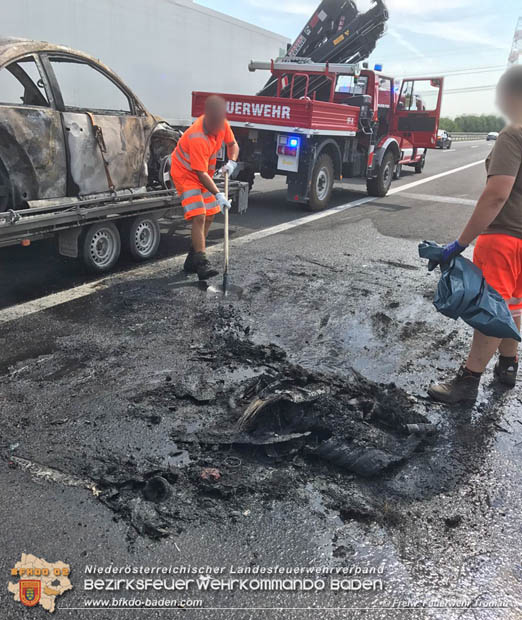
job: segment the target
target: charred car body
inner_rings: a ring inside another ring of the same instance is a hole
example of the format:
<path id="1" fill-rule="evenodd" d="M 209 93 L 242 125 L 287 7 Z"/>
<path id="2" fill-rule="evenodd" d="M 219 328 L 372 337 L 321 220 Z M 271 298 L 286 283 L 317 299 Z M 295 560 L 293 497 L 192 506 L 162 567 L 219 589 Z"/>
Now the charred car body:
<path id="1" fill-rule="evenodd" d="M 174 148 L 179 133 L 165 122 L 149 113 L 140 101 L 108 67 L 84 53 L 48 43 L 14 38 L 0 38 L 0 211 L 38 206 L 69 197 L 82 197 L 153 185 L 163 180 L 161 167 Z"/>
<path id="2" fill-rule="evenodd" d="M 22 39 L 0 38 L 0 247 L 18 245 L 29 246 L 33 240 L 55 237 L 60 255 L 81 259 L 91 272 L 109 271 L 117 262 L 122 250 L 137 261 L 151 259 L 158 250 L 162 230 L 171 231 L 181 207 L 170 177 L 170 157 L 180 133 L 163 120 L 150 114 L 139 100 L 109 68 L 86 54 L 60 46 Z M 248 186 L 235 180 L 229 187 L 237 211 L 245 211 L 248 205 Z"/>

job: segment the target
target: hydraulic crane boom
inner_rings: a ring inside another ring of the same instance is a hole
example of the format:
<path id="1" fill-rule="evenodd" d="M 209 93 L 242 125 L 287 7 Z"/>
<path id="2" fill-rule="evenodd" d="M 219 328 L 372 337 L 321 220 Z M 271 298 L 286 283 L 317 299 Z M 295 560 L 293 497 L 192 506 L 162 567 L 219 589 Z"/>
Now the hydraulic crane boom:
<path id="1" fill-rule="evenodd" d="M 318 8 L 287 53 L 280 61 L 289 62 L 305 58 L 310 62 L 355 63 L 366 59 L 374 49 L 377 41 L 384 34 L 388 13 L 383 0 L 374 0 L 374 5 L 365 13 L 359 13 L 353 0 L 323 0 Z M 272 77 L 257 95 L 274 96 L 277 91 L 277 79 Z M 305 82 L 303 78 L 301 85 L 298 81 L 294 86 L 293 97 L 298 98 L 304 94 Z M 316 77 L 309 89 L 319 90 L 324 83 L 325 77 Z M 290 93 L 289 86 L 281 91 L 281 97 L 288 97 Z"/>

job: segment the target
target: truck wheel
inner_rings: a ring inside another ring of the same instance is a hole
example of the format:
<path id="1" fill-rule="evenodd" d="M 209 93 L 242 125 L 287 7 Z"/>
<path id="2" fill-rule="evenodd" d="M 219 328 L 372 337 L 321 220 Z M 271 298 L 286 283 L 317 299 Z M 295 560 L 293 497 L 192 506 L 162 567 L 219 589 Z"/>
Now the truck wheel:
<path id="1" fill-rule="evenodd" d="M 95 273 L 102 273 L 110 270 L 117 263 L 121 250 L 121 244 L 120 235 L 118 229 L 114 223 L 98 223 L 89 227 L 83 237 L 82 250 L 82 255 L 83 261 L 88 270 Z"/>
<path id="2" fill-rule="evenodd" d="M 125 251 L 134 261 L 145 261 L 155 256 L 158 250 L 161 239 L 160 227 L 156 219 L 150 216 L 144 215 L 129 220 L 122 228 L 122 239 Z"/>
<path id="3" fill-rule="evenodd" d="M 310 196 L 308 206 L 309 210 L 316 211 L 324 210 L 328 206 L 333 189 L 334 181 L 334 165 L 331 157 L 326 154 L 322 154 L 317 160 L 313 169 Z"/>
<path id="4" fill-rule="evenodd" d="M 395 158 L 393 153 L 389 152 L 385 154 L 380 166 L 377 177 L 373 178 L 367 180 L 367 190 L 369 195 L 373 196 L 382 197 L 386 196 L 391 185 L 395 167 Z"/>
<path id="5" fill-rule="evenodd" d="M 421 159 L 414 167 L 415 173 L 419 174 L 422 173 L 425 165 L 426 159 L 426 155 L 424 152 Z"/>

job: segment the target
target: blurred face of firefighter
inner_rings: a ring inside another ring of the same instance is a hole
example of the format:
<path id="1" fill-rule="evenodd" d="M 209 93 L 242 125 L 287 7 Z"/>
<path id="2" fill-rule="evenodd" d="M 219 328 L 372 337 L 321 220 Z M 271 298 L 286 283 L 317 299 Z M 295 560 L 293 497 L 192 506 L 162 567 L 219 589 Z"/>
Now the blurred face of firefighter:
<path id="1" fill-rule="evenodd" d="M 212 134 L 217 134 L 219 131 L 223 130 L 226 118 L 226 101 L 222 98 L 218 96 L 211 96 L 205 101 L 204 119 L 205 127 L 208 132 Z"/>
<path id="2" fill-rule="evenodd" d="M 500 79 L 497 89 L 497 104 L 504 115 L 508 118 L 511 123 L 518 124 L 522 124 L 522 66 L 516 66 L 509 69 Z"/>

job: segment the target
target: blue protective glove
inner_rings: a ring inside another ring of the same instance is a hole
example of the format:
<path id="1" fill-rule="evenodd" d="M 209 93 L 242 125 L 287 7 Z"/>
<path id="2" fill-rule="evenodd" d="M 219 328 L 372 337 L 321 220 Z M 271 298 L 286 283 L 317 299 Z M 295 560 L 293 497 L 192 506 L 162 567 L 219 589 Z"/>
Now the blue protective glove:
<path id="1" fill-rule="evenodd" d="M 445 263 L 449 262 L 449 261 L 462 253 L 468 246 L 462 246 L 457 240 L 445 246 L 443 251 L 442 262 Z"/>

